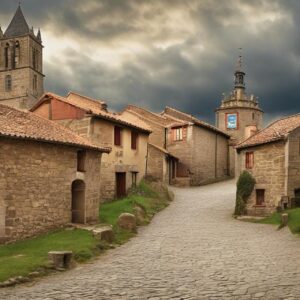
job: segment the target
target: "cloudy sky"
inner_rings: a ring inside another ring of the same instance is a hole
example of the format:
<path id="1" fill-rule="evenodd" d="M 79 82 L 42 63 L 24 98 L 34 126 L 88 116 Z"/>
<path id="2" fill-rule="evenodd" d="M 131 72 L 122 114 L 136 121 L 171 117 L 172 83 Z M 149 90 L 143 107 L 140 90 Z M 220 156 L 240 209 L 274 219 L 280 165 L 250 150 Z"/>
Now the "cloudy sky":
<path id="1" fill-rule="evenodd" d="M 295 0 L 119 0 L 22 0 L 22 9 L 29 25 L 41 28 L 44 47 L 44 72 L 46 76 L 45 89 L 63 95 L 72 90 L 90 96 L 106 100 L 110 108 L 118 111 L 128 103 L 133 103 L 157 111 L 162 110 L 165 105 L 173 106 L 198 116 L 207 121 L 214 122 L 214 110 L 220 103 L 223 92 L 230 92 L 233 85 L 233 75 L 239 48 L 243 47 L 243 62 L 246 73 L 247 93 L 258 95 L 260 103 L 266 114 L 266 123 L 279 116 L 300 112 L 300 1 Z M 0 23 L 4 31 L 17 8 L 18 0 L 0 0 Z"/>

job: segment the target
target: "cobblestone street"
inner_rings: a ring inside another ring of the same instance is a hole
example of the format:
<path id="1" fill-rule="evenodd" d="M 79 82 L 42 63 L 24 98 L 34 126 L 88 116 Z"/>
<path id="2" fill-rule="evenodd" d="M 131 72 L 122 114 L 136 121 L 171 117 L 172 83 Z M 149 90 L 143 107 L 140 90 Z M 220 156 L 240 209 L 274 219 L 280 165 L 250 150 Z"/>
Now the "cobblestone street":
<path id="1" fill-rule="evenodd" d="M 0 290 L 0 300 L 17 299 L 129 299 L 234 299 L 300 299 L 300 240 L 285 230 L 276 231 L 274 226 L 248 223 L 234 220 L 231 216 L 234 204 L 235 187 L 233 180 L 201 187 L 174 190 L 176 197 L 173 203 L 155 217 L 150 225 L 140 229 L 138 235 L 126 244 L 103 255 L 95 262 L 83 265 L 73 270 L 44 278 L 34 284 L 17 286 Z"/>

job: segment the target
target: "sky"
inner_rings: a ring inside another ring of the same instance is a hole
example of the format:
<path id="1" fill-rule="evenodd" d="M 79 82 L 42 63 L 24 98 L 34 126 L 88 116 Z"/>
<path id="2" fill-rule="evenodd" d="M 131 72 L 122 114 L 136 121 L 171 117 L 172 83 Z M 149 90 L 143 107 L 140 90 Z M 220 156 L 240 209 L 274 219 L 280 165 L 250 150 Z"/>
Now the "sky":
<path id="1" fill-rule="evenodd" d="M 185 111 L 213 124 L 214 120 L 214 110 L 220 105 L 223 93 L 229 93 L 233 87 L 233 76 L 239 51 L 242 47 L 243 67 L 246 73 L 246 91 L 259 97 L 260 106 L 265 112 L 265 124 L 279 117 L 300 112 L 300 1 L 295 0 L 119 0 L 22 0 L 21 7 L 29 25 L 41 30 L 44 48 L 44 56 L 45 90 L 64 95 L 71 90 L 92 97 L 106 101 L 110 109 L 118 111 L 130 103 L 158 112 L 168 105 Z M 0 0 L 0 25 L 5 30 L 14 14 L 19 1 L 13 0 Z"/>

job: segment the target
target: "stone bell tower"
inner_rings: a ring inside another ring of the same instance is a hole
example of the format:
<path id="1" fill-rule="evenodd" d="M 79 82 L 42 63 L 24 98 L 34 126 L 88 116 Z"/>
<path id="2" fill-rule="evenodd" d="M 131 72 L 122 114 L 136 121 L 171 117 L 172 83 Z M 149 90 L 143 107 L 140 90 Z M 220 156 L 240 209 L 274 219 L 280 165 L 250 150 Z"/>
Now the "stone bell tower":
<path id="1" fill-rule="evenodd" d="M 216 127 L 227 133 L 231 136 L 229 151 L 230 159 L 230 171 L 231 175 L 234 175 L 235 163 L 235 151 L 234 146 L 255 133 L 263 127 L 263 111 L 260 109 L 257 97 L 252 94 L 250 96 L 246 94 L 245 79 L 245 73 L 242 68 L 242 56 L 240 55 L 237 62 L 237 66 L 234 75 L 234 90 L 228 95 L 223 94 L 223 98 L 220 107 L 216 109 Z"/>
<path id="2" fill-rule="evenodd" d="M 249 96 L 246 94 L 245 87 L 245 73 L 242 68 L 242 58 L 240 54 L 234 76 L 234 90 L 228 95 L 224 94 L 220 107 L 216 111 L 216 126 L 230 135 L 234 143 L 238 143 L 252 135 L 256 131 L 262 128 L 263 124 L 263 111 L 259 108 L 258 99 L 253 94 Z"/>
<path id="3" fill-rule="evenodd" d="M 0 28 L 0 104 L 4 104 L 10 106 L 21 109 L 29 109 L 39 98 L 44 92 L 43 60 L 42 55 L 43 49 L 40 29 L 35 36 L 33 28 L 30 29 L 19 5 L 15 14 L 5 32 Z"/>

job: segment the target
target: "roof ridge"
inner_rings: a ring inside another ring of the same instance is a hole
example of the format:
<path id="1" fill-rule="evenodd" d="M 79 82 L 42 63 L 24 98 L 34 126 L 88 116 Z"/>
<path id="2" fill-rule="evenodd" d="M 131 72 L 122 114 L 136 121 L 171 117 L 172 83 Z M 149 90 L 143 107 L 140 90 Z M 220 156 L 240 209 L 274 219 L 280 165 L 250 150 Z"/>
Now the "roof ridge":
<path id="1" fill-rule="evenodd" d="M 95 99 L 88 96 L 85 96 L 76 92 L 72 91 L 70 91 L 65 98 L 68 99 L 68 97 L 72 94 L 76 95 L 85 99 L 89 100 L 98 104 L 100 103 L 101 104 L 106 104 L 106 102 L 100 99 Z"/>
<path id="2" fill-rule="evenodd" d="M 165 119 L 163 116 L 157 113 L 151 111 L 142 107 L 136 105 L 130 104 L 126 106 L 125 111 L 127 108 L 134 107 L 140 109 L 149 113 L 157 117 Z"/>

